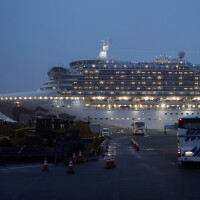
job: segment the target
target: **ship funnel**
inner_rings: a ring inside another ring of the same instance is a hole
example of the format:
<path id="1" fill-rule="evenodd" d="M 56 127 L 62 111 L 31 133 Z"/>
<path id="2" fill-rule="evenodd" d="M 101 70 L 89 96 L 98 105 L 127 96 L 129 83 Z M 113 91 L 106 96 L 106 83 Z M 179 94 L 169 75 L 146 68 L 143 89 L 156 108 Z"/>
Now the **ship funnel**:
<path id="1" fill-rule="evenodd" d="M 185 54 L 185 52 L 183 51 L 179 51 L 178 53 L 178 57 L 180 61 L 184 60 Z"/>
<path id="2" fill-rule="evenodd" d="M 103 46 L 101 52 L 100 50 L 99 58 L 102 59 L 107 59 L 108 57 L 107 53 L 109 50 L 109 42 L 107 41 L 102 41 Z"/>

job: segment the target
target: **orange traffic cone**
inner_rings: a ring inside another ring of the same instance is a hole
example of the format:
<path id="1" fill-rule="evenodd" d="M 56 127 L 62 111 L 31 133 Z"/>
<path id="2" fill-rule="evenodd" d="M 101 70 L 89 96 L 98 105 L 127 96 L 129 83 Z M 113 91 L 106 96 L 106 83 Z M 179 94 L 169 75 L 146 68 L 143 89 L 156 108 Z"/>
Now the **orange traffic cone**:
<path id="1" fill-rule="evenodd" d="M 49 171 L 47 162 L 46 158 L 45 158 L 42 170 L 42 172 L 48 172 Z"/>
<path id="2" fill-rule="evenodd" d="M 84 163 L 85 161 L 84 157 L 82 156 L 82 152 L 80 150 L 77 160 L 76 158 L 76 163 Z"/>
<path id="3" fill-rule="evenodd" d="M 116 167 L 116 165 L 112 156 L 111 158 L 108 157 L 106 161 L 105 166 L 104 168 L 107 169 L 111 169 Z"/>
<path id="4" fill-rule="evenodd" d="M 111 161 L 108 156 L 106 160 L 105 167 L 103 168 L 108 169 L 112 168 L 111 167 Z"/>
<path id="5" fill-rule="evenodd" d="M 111 168 L 115 168 L 116 166 L 115 161 L 114 163 L 114 159 L 115 158 L 111 157 L 110 162 Z"/>
<path id="6" fill-rule="evenodd" d="M 67 170 L 67 174 L 74 174 L 75 172 L 73 165 L 71 160 L 70 159 L 69 164 Z"/>
<path id="7" fill-rule="evenodd" d="M 73 156 L 73 162 L 76 162 L 76 155 L 74 151 Z"/>

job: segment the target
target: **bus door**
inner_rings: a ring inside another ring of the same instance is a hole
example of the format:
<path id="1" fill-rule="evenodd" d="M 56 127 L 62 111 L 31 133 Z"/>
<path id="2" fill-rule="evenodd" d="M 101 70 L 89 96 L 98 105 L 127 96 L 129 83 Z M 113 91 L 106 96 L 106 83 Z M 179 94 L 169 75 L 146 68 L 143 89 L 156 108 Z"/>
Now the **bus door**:
<path id="1" fill-rule="evenodd" d="M 199 162 L 200 160 L 200 118 L 195 118 L 193 117 L 191 118 L 187 117 L 189 118 L 180 118 L 178 121 L 178 129 L 177 133 L 178 145 L 178 161 L 185 162 L 191 161 L 194 162 Z"/>

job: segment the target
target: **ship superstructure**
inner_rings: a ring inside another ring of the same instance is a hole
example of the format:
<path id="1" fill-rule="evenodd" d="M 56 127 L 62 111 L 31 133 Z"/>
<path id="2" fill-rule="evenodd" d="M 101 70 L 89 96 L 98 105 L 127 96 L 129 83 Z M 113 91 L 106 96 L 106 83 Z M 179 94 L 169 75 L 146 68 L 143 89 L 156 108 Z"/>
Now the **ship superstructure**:
<path id="1" fill-rule="evenodd" d="M 199 65 L 193 65 L 185 60 L 185 52 L 179 52 L 177 59 L 166 55 L 158 57 L 152 62 L 140 62 L 118 61 L 108 58 L 109 42 L 103 40 L 103 46 L 98 59 L 82 60 L 78 60 L 70 63 L 68 68 L 57 66 L 52 67 L 48 73 L 49 81 L 42 86 L 37 93 L 31 96 L 2 95 L 0 98 L 0 104 L 11 103 L 15 102 L 16 107 L 24 106 L 19 103 L 27 101 L 35 102 L 34 107 L 34 115 L 39 114 L 35 109 L 39 107 L 47 112 L 44 114 L 65 113 L 69 116 L 73 116 L 81 120 L 87 120 L 105 124 L 129 128 L 132 120 L 144 120 L 149 128 L 163 128 L 165 124 L 173 124 L 177 122 L 177 118 L 183 115 L 199 114 L 200 104 L 200 69 Z"/>

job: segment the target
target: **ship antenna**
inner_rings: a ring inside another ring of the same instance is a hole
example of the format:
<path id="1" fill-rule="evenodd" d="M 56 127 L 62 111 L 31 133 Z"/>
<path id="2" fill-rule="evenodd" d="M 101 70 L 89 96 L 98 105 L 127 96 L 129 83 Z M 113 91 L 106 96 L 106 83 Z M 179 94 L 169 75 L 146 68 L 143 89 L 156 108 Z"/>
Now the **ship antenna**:
<path id="1" fill-rule="evenodd" d="M 103 46 L 101 52 L 100 50 L 99 58 L 105 60 L 108 58 L 107 52 L 109 51 L 110 42 L 108 41 L 106 41 L 102 40 L 102 44 Z"/>

